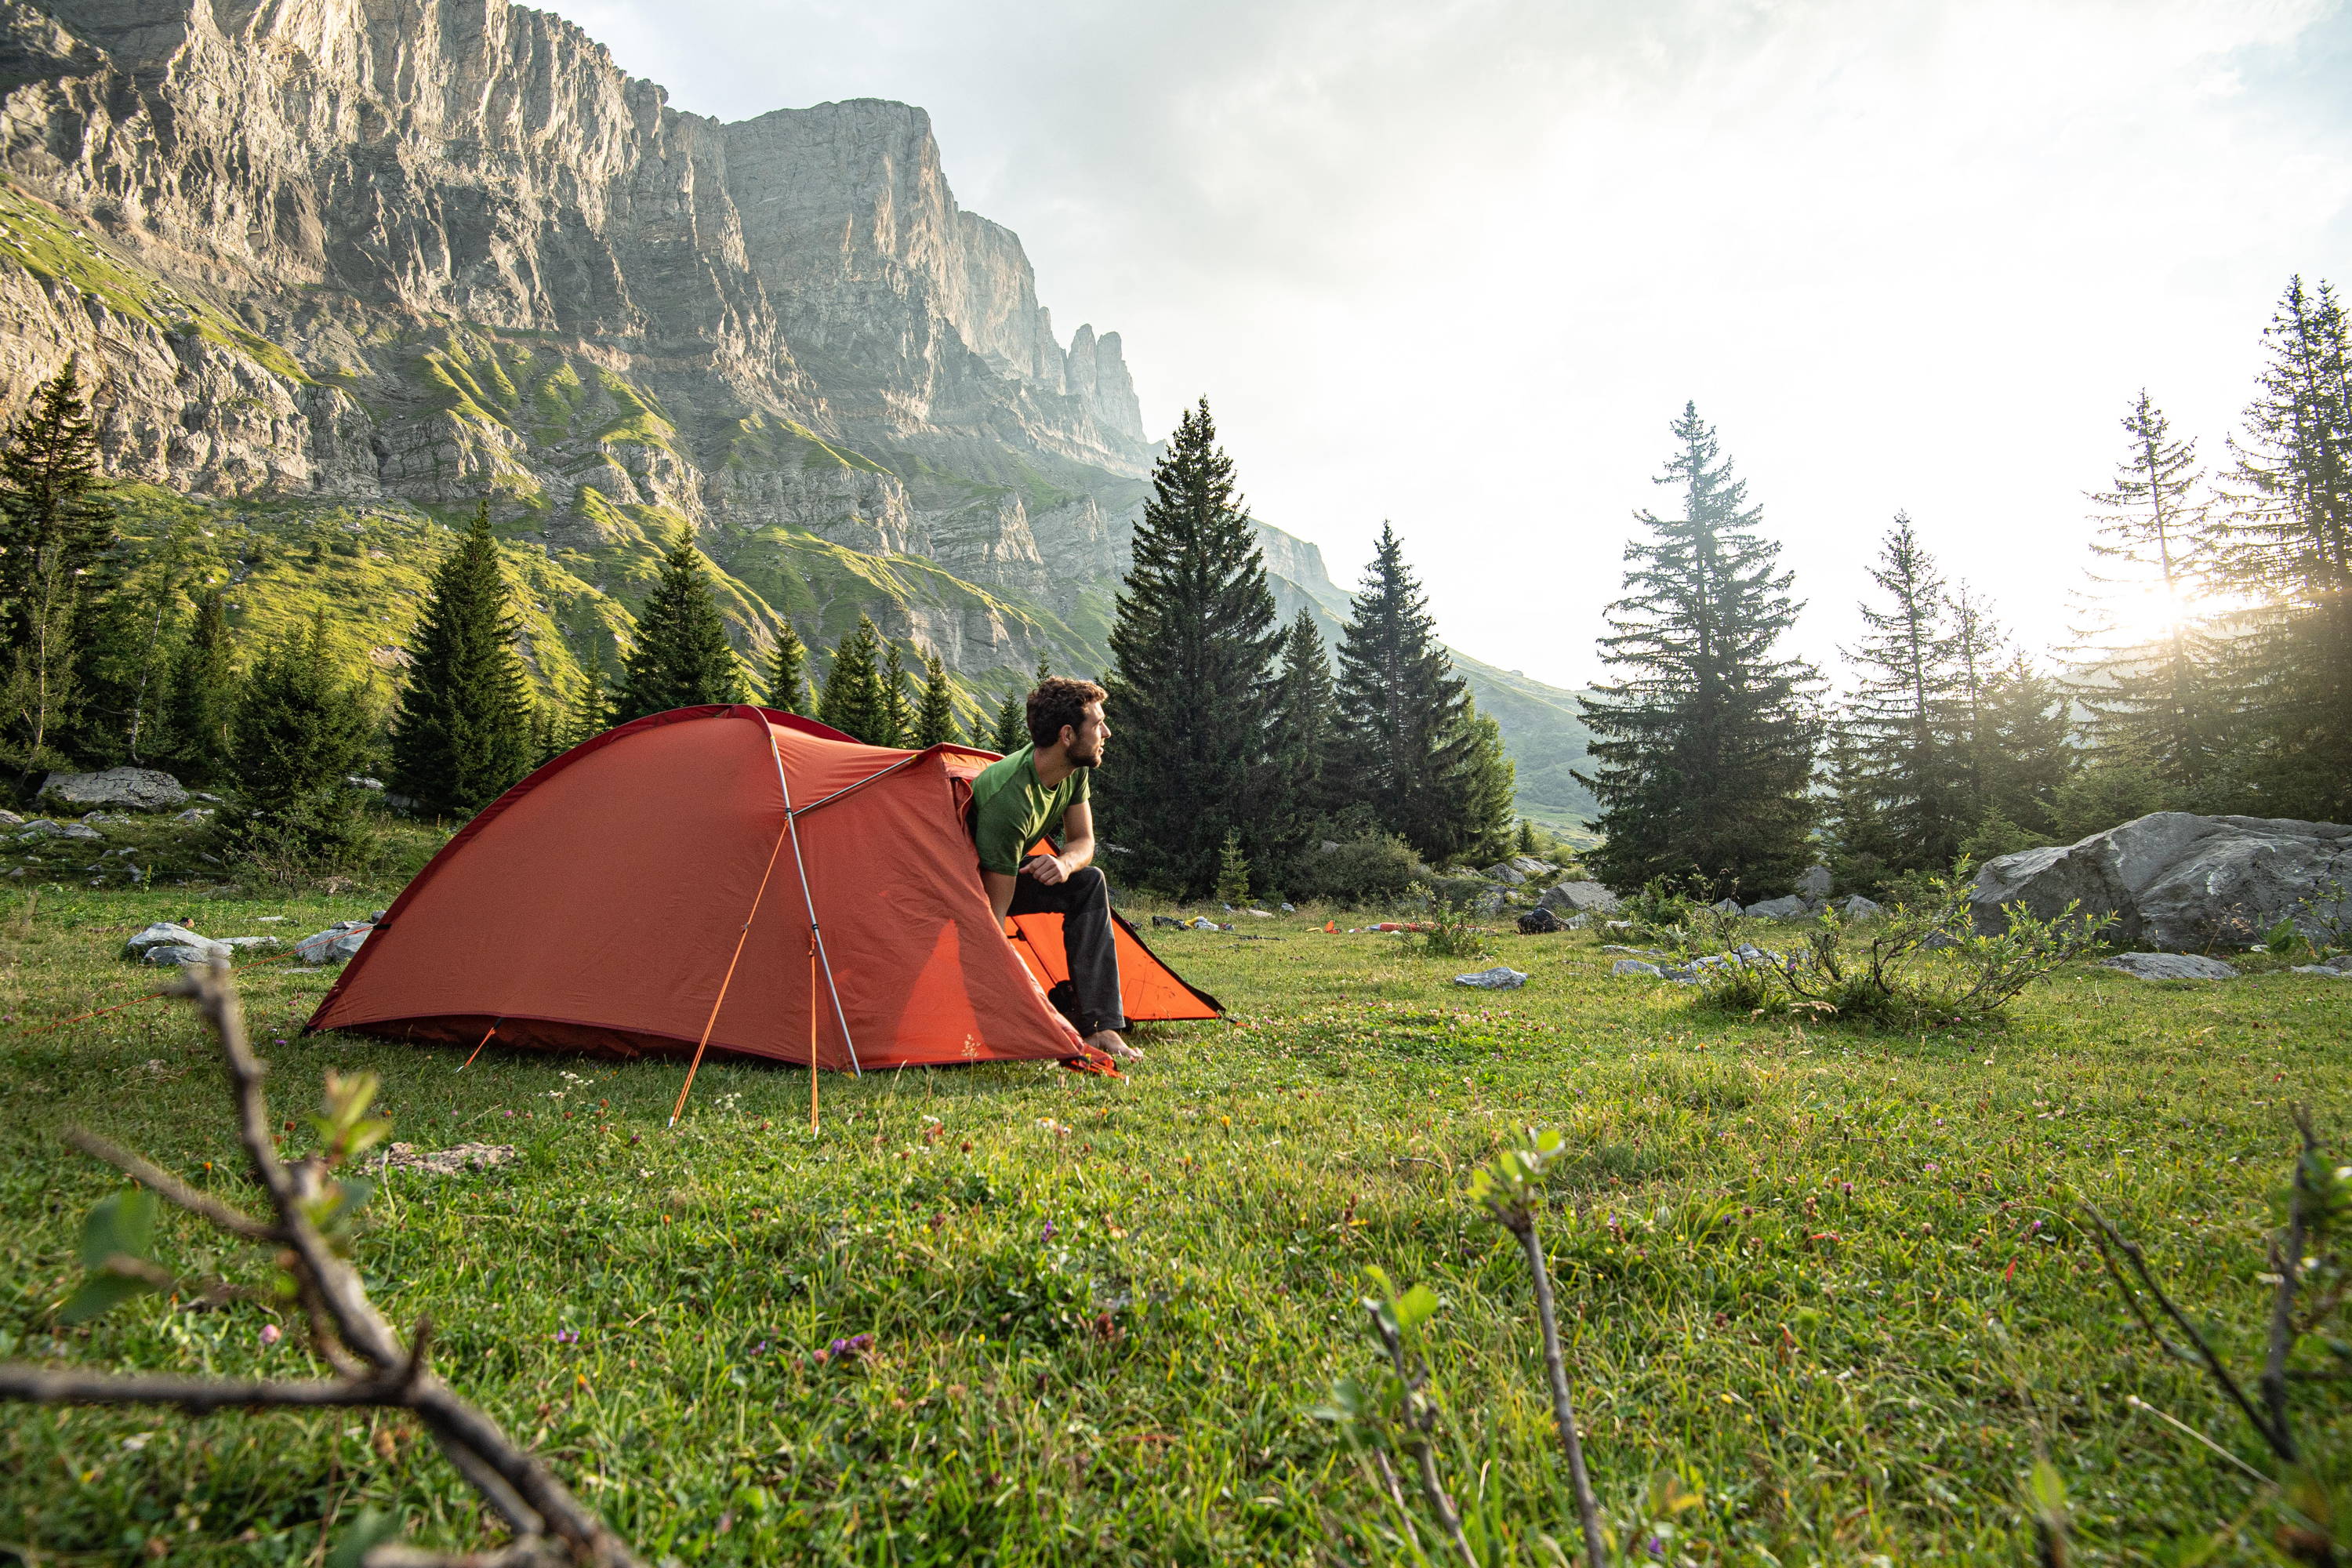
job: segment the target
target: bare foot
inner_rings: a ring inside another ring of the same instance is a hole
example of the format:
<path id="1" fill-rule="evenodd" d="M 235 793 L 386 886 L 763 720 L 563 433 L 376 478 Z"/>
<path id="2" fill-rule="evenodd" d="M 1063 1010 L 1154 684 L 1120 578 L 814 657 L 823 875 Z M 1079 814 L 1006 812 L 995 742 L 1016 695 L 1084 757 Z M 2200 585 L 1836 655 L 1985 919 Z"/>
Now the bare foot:
<path id="1" fill-rule="evenodd" d="M 1104 1029 L 1087 1037 L 1086 1043 L 1101 1049 L 1117 1060 L 1138 1061 L 1143 1059 L 1143 1053 L 1128 1044 L 1116 1030 Z"/>

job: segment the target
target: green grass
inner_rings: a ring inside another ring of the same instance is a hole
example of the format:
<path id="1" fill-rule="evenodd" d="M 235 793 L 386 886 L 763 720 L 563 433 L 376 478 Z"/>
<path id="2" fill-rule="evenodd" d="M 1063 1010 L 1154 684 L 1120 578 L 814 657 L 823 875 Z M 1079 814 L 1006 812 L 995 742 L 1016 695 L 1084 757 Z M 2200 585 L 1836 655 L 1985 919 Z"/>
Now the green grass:
<path id="1" fill-rule="evenodd" d="M 1573 1145 L 1546 1217 L 1598 1488 L 1621 1523 L 1662 1471 L 1705 1489 L 1676 1549 L 1706 1563 L 2019 1563 L 2028 1554 L 2017 1485 L 2032 1456 L 2021 1381 L 2070 1486 L 2080 1562 L 2137 1563 L 2241 1517 L 2252 1491 L 2231 1468 L 2125 1403 L 2135 1394 L 2253 1459 L 2245 1433 L 2197 1376 L 2137 1342 L 2069 1212 L 2073 1194 L 2102 1204 L 2242 1357 L 2264 1299 L 2254 1243 L 2285 1166 L 2284 1104 L 2306 1099 L 2340 1131 L 2351 1105 L 2352 984 L 2274 973 L 2219 985 L 2150 984 L 2081 965 L 2025 997 L 2006 1031 L 1920 1037 L 1727 1020 L 1656 983 L 1612 980 L 1592 937 L 1497 938 L 1497 955 L 1534 976 L 1521 993 L 1472 994 L 1405 938 L 1323 934 L 1303 918 L 1254 922 L 1247 936 L 1155 932 L 1167 957 L 1234 1008 L 1231 1024 L 1141 1030 L 1150 1058 L 1125 1085 L 1020 1066 L 825 1079 L 822 1135 L 807 1132 L 805 1076 L 753 1064 L 706 1064 L 680 1130 L 663 1130 L 681 1068 L 487 1054 L 461 1077 L 456 1053 L 293 1033 L 328 979 L 271 964 L 245 982 L 284 1117 L 310 1111 L 323 1069 L 374 1068 L 403 1140 L 509 1142 L 522 1157 L 499 1174 L 387 1182 L 360 1247 L 372 1289 L 394 1321 L 433 1316 L 440 1370 L 562 1468 L 647 1555 L 697 1563 L 1395 1562 L 1375 1491 L 1308 1409 L 1370 1356 L 1356 1300 L 1367 1264 L 1444 1297 L 1434 1335 L 1456 1490 L 1538 1563 L 1575 1528 L 1540 1382 L 1530 1293 L 1512 1247 L 1461 1198 L 1466 1169 L 1531 1122 L 1562 1127 Z M 395 1510 L 428 1542 L 488 1540 L 470 1497 L 404 1422 L 385 1417 L 10 1412 L 0 1419 L 0 1537 L 72 1562 L 309 1563 L 362 1506 Z M 258 1308 L 198 1312 L 143 1300 L 88 1329 L 59 1328 L 79 1218 L 110 1182 L 55 1134 L 85 1124 L 246 1203 L 214 1059 L 187 1016 L 154 1003 L 65 1030 L 0 1038 L 0 1351 L 95 1364 L 243 1373 L 309 1371 L 293 1340 L 263 1352 Z M 137 994 L 153 979 L 110 956 L 147 919 L 188 913 L 215 934 L 305 931 L 381 900 L 380 889 L 280 902 L 75 889 L 0 913 L 0 1008 L 20 1026 Z M 163 1251 L 190 1273 L 257 1267 L 172 1218 Z M 812 1351 L 862 1331 L 877 1336 L 870 1364 L 815 1366 Z M 2255 1563 L 2262 1515 L 2214 1561 Z"/>

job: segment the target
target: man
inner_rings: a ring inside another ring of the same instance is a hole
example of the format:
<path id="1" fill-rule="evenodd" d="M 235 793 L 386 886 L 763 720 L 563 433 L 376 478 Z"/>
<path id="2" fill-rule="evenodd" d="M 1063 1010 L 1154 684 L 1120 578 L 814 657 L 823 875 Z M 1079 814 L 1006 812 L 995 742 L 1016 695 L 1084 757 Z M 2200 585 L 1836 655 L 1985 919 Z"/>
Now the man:
<path id="1" fill-rule="evenodd" d="M 1091 862 L 1095 849 L 1087 773 L 1100 763 L 1110 730 L 1102 711 L 1105 689 L 1093 682 L 1055 678 L 1044 681 L 1026 699 L 1026 725 L 1032 742 L 985 768 L 973 781 L 972 828 L 983 881 L 996 916 L 1059 913 L 1079 1032 L 1090 1046 L 1125 1061 L 1141 1057 L 1120 1037 L 1125 1026 L 1107 881 Z M 1058 837 L 1060 854 L 1030 856 L 1029 848 L 1047 834 Z"/>

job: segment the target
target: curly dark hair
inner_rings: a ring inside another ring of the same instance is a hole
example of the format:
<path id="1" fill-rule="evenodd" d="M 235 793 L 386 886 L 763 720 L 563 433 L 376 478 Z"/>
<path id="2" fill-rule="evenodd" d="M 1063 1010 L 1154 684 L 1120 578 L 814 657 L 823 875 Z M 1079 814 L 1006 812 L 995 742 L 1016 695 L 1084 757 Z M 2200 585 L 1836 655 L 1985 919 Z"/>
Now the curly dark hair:
<path id="1" fill-rule="evenodd" d="M 1055 678 L 1043 681 L 1026 699 L 1026 726 L 1034 746 L 1044 747 L 1056 742 L 1065 725 L 1073 728 L 1084 723 L 1084 710 L 1088 704 L 1101 701 L 1108 696 L 1104 687 L 1088 680 Z"/>

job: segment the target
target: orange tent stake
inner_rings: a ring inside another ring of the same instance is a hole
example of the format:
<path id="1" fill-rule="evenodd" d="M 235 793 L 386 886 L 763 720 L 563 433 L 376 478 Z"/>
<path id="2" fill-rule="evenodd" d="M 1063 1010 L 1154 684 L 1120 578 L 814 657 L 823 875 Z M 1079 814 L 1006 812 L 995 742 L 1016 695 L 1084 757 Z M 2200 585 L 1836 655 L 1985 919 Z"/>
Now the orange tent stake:
<path id="1" fill-rule="evenodd" d="M 497 1023 L 495 1020 L 474 1050 L 457 1070 L 461 1072 L 470 1066 L 496 1032 Z"/>

